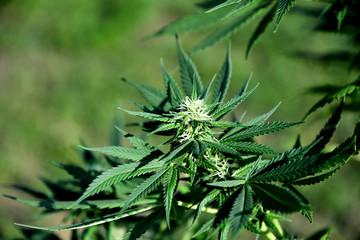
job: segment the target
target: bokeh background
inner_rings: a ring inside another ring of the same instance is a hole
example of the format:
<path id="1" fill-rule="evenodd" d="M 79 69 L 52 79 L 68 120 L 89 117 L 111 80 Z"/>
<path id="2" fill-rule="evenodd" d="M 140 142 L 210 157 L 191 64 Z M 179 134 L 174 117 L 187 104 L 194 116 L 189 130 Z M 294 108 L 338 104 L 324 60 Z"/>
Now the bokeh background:
<path id="1" fill-rule="evenodd" d="M 142 101 L 136 90 L 122 81 L 123 77 L 162 88 L 162 78 L 159 62 L 162 57 L 168 70 L 176 75 L 177 58 L 174 35 L 144 40 L 145 37 L 171 22 L 185 15 L 201 11 L 192 1 L 176 0 L 149 1 L 145 0 L 130 1 L 120 0 L 28 0 L 0 0 L 0 193 L 30 198 L 10 186 L 16 184 L 44 189 L 39 178 L 44 177 L 59 179 L 64 175 L 48 162 L 55 161 L 66 163 L 80 162 L 74 147 L 84 141 L 91 146 L 107 145 L 118 105 L 127 109 L 136 109 L 128 100 Z M 322 8 L 322 4 L 299 1 L 291 12 L 285 16 L 277 33 L 273 34 L 271 30 L 266 32 L 257 43 L 250 54 L 249 60 L 245 60 L 246 45 L 259 20 L 251 22 L 231 38 L 233 67 L 233 76 L 229 93 L 234 93 L 244 82 L 249 74 L 253 72 L 252 87 L 260 81 L 260 86 L 236 111 L 237 116 L 246 111 L 249 118 L 264 113 L 281 101 L 282 103 L 270 120 L 299 121 L 320 96 L 306 93 L 308 89 L 316 85 L 331 84 L 342 85 L 354 80 L 358 73 L 354 70 L 350 71 L 345 63 L 320 64 L 310 59 L 295 57 L 297 51 L 314 51 L 319 53 L 331 50 L 353 50 L 346 36 L 312 31 L 318 18 L 301 15 L 299 8 Z M 303 216 L 297 214 L 289 216 L 294 221 L 286 227 L 290 233 L 303 237 L 324 227 L 334 227 L 333 239 L 360 239 L 360 174 L 360 163 L 358 158 L 353 160 L 331 179 L 316 186 L 300 189 L 314 205 L 314 223 L 310 225 Z M 35 210 L 0 196 L 0 238 L 23 238 L 13 222 L 34 223 L 41 225 L 58 225 L 62 215 L 38 220 Z M 302 126 L 257 139 L 279 151 L 285 151 L 294 144 L 297 134 L 301 132 L 303 144 L 308 144 L 326 121 L 327 108 L 312 117 Z M 208 82 L 220 67 L 225 56 L 227 41 L 193 56 L 203 79 Z M 356 118 L 352 113 L 345 114 L 333 143 L 339 142 L 351 134 Z M 190 51 L 203 37 L 206 30 L 182 35 L 180 39 L 184 48 Z M 123 121 L 128 122 L 137 120 L 124 114 Z M 128 131 L 138 133 L 137 129 L 128 127 Z M 66 239 L 67 234 L 59 235 Z"/>

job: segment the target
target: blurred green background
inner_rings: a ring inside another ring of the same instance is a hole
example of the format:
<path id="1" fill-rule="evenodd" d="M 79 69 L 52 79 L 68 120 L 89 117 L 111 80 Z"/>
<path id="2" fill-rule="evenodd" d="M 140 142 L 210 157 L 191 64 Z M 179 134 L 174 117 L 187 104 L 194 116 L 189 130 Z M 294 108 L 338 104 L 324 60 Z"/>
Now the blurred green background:
<path id="1" fill-rule="evenodd" d="M 114 117 L 118 106 L 128 109 L 137 109 L 128 100 L 142 101 L 137 91 L 122 81 L 121 76 L 140 82 L 162 87 L 162 79 L 159 62 L 162 57 L 169 71 L 176 67 L 177 59 L 174 36 L 144 40 L 143 38 L 169 23 L 185 15 L 201 11 L 192 1 L 174 0 L 149 1 L 145 0 L 130 1 L 120 0 L 52 0 L 1 0 L 0 8 L 0 193 L 28 197 L 8 187 L 14 184 L 44 188 L 38 179 L 45 176 L 59 179 L 62 175 L 48 161 L 58 161 L 63 163 L 78 162 L 79 158 L 74 148 L 83 140 L 90 146 L 107 145 Z M 233 76 L 230 94 L 235 92 L 244 82 L 249 74 L 253 71 L 252 86 L 260 81 L 260 86 L 236 111 L 237 116 L 247 110 L 247 117 L 253 117 L 269 110 L 278 103 L 283 102 L 270 120 L 299 121 L 320 96 L 306 94 L 306 90 L 314 85 L 329 84 L 345 84 L 355 79 L 357 71 L 349 71 L 347 64 L 332 63 L 321 65 L 309 59 L 294 58 L 294 52 L 300 50 L 323 52 L 331 50 L 348 50 L 352 48 L 346 36 L 314 32 L 313 27 L 318 19 L 297 14 L 295 9 L 285 16 L 277 33 L 267 31 L 256 44 L 250 55 L 249 60 L 245 60 L 246 45 L 259 20 L 252 22 L 232 37 Z M 301 189 L 314 205 L 314 222 L 311 226 L 300 214 L 291 215 L 294 220 L 287 228 L 290 233 L 303 237 L 323 227 L 330 226 L 336 228 L 332 239 L 360 239 L 360 206 L 358 202 L 360 198 L 360 162 L 355 158 L 330 180 L 316 186 Z M 298 133 L 303 133 L 302 142 L 308 144 L 326 120 L 326 109 L 321 111 L 300 127 L 287 130 L 258 140 L 280 151 L 286 150 L 293 145 Z M 0 198 L 0 237 L 22 237 L 17 228 L 13 225 L 14 221 L 28 223 L 37 220 L 33 210 L 8 199 Z M 227 41 L 193 56 L 203 79 L 208 82 L 220 67 L 225 56 Z M 351 134 L 356 117 L 346 113 L 333 143 L 339 142 Z M 204 31 L 183 34 L 180 38 L 184 49 L 190 50 L 204 37 Z M 38 224 L 57 225 L 62 217 L 38 220 Z M 294 7 L 324 7 L 320 4 L 300 1 Z M 124 114 L 124 122 L 137 120 Z M 132 132 L 139 133 L 138 129 L 127 128 Z"/>

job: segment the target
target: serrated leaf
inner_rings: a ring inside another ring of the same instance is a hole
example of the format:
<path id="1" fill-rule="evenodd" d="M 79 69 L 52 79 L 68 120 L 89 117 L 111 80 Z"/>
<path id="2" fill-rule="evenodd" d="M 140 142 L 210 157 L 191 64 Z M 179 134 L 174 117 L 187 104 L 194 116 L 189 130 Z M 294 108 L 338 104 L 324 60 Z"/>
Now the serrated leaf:
<path id="1" fill-rule="evenodd" d="M 324 149 L 326 145 L 330 140 L 338 126 L 341 116 L 344 103 L 342 100 L 339 106 L 332 115 L 328 121 L 325 125 L 321 130 L 319 134 L 317 135 L 316 140 L 320 140 L 308 151 L 307 155 L 314 155 L 318 154 Z"/>
<path id="2" fill-rule="evenodd" d="M 177 46 L 179 58 L 180 71 L 182 84 L 185 92 L 187 96 L 192 96 L 192 92 L 194 87 L 194 83 L 196 83 L 195 85 L 197 96 L 200 96 L 202 91 L 203 91 L 203 86 L 198 72 L 195 65 L 189 57 L 187 53 L 185 53 L 181 46 L 179 41 L 176 37 L 177 42 Z"/>
<path id="3" fill-rule="evenodd" d="M 95 148 L 81 147 L 84 149 L 90 151 L 94 151 L 102 153 L 111 156 L 121 158 L 123 158 L 135 161 L 139 161 L 149 155 L 152 152 L 148 149 L 143 148 L 141 149 L 137 149 L 125 147 L 117 146 L 106 146 L 104 147 L 93 147 Z"/>
<path id="4" fill-rule="evenodd" d="M 172 206 L 173 197 L 177 183 L 178 177 L 178 170 L 174 166 L 170 166 L 166 174 L 164 185 L 164 200 L 166 221 L 169 228 L 170 228 L 170 214 Z"/>
<path id="5" fill-rule="evenodd" d="M 217 79 L 213 93 L 213 96 L 212 103 L 221 103 L 224 99 L 228 89 L 230 83 L 231 73 L 231 68 L 230 49 L 230 43 L 229 43 L 225 60 L 222 66 Z"/>
<path id="6" fill-rule="evenodd" d="M 193 143 L 190 141 L 187 142 L 181 145 L 176 147 L 176 148 L 171 150 L 170 153 L 163 158 L 162 161 L 165 161 L 167 163 L 173 162 L 174 161 L 179 157 L 187 153 L 187 152 L 190 148 Z"/>
<path id="7" fill-rule="evenodd" d="M 217 182 L 207 183 L 207 185 L 216 187 L 220 187 L 224 188 L 233 187 L 239 186 L 244 184 L 246 182 L 243 180 L 228 180 L 226 181 L 221 181 Z"/>
<path id="8" fill-rule="evenodd" d="M 220 228 L 219 235 L 218 239 L 221 240 L 226 240 L 228 239 L 228 235 L 230 227 L 229 220 L 227 219 L 226 218 Z"/>
<path id="9" fill-rule="evenodd" d="M 204 89 L 199 98 L 199 99 L 203 99 L 205 103 L 211 95 L 210 90 L 210 88 L 216 77 L 216 76 L 215 74 L 209 83 Z"/>
<path id="10" fill-rule="evenodd" d="M 360 78 L 358 78 L 358 79 L 351 83 L 342 87 L 338 88 L 334 91 L 329 92 L 328 94 L 312 106 L 310 110 L 306 113 L 303 119 L 305 120 L 310 114 L 314 112 L 320 108 L 333 101 L 338 99 L 343 98 L 355 92 L 360 90 Z"/>
<path id="11" fill-rule="evenodd" d="M 254 1 L 255 0 L 228 0 L 223 3 L 216 6 L 207 11 L 207 13 L 209 13 L 220 9 L 228 6 L 237 4 L 236 9 L 237 10 L 238 10 L 245 7 Z M 234 11 L 233 9 L 232 11 Z"/>
<path id="12" fill-rule="evenodd" d="M 156 133 L 170 130 L 175 129 L 177 129 L 179 126 L 179 124 L 175 123 L 169 123 L 167 124 L 162 124 L 154 130 L 147 135 L 151 135 Z"/>
<path id="13" fill-rule="evenodd" d="M 218 189 L 214 189 L 203 198 L 198 205 L 196 211 L 192 224 L 194 224 L 198 218 L 205 207 L 207 205 L 214 201 L 218 196 L 220 194 L 220 190 Z"/>
<path id="14" fill-rule="evenodd" d="M 132 206 L 138 201 L 142 199 L 148 194 L 156 189 L 161 183 L 161 182 L 165 176 L 166 170 L 162 170 L 147 179 L 136 188 L 134 190 L 129 196 L 124 203 L 124 205 L 119 214 L 122 214 L 126 210 Z"/>
<path id="15" fill-rule="evenodd" d="M 241 123 L 245 126 L 249 126 L 261 124 L 263 123 L 274 113 L 281 103 L 278 104 L 268 112 L 264 114 L 249 120 L 243 123 Z"/>
<path id="16" fill-rule="evenodd" d="M 194 234 L 192 237 L 193 238 L 195 238 L 201 234 L 204 233 L 210 229 L 211 229 L 213 224 L 215 220 L 215 218 L 213 218 L 209 220 L 201 226 L 201 228 L 195 233 Z"/>
<path id="17" fill-rule="evenodd" d="M 123 109 L 122 110 L 132 115 L 148 119 L 153 120 L 159 121 L 162 122 L 174 122 L 174 120 L 172 119 L 158 114 L 146 112 L 139 112 L 131 111 Z M 120 107 L 119 109 L 121 109 Z"/>
<path id="18" fill-rule="evenodd" d="M 245 226 L 249 219 L 252 214 L 253 204 L 253 200 L 251 187 L 247 185 L 243 185 L 242 189 L 236 198 L 236 199 L 231 209 L 229 216 L 230 227 L 235 235 L 239 232 L 239 230 Z"/>
<path id="19" fill-rule="evenodd" d="M 124 240 L 134 240 L 140 238 L 142 234 L 144 234 L 146 231 L 151 225 L 155 223 L 156 218 L 160 217 L 160 215 L 162 212 L 163 211 L 159 208 L 138 222 L 136 224 L 131 230 L 129 230 L 123 239 Z"/>
<path id="20" fill-rule="evenodd" d="M 88 197 L 98 193 L 104 190 L 108 187 L 117 183 L 118 182 L 138 176 L 151 172 L 156 171 L 163 168 L 164 163 L 157 161 L 153 161 L 147 164 L 139 162 L 120 165 L 109 170 L 105 171 L 94 180 L 89 186 L 80 198 L 72 204 L 69 208 L 72 208 Z"/>
<path id="21" fill-rule="evenodd" d="M 41 227 L 28 225 L 17 223 L 14 224 L 21 227 L 22 227 L 40 230 L 50 231 L 54 231 L 71 230 L 80 229 L 98 225 L 113 221 L 143 212 L 150 210 L 156 206 L 145 206 L 147 207 L 143 207 L 127 211 L 121 214 L 117 213 L 108 215 L 91 220 L 81 223 L 74 224 L 70 225 L 53 227 Z"/>
<path id="22" fill-rule="evenodd" d="M 126 139 L 137 149 L 147 149 L 151 151 L 153 151 L 157 150 L 157 149 L 146 142 L 140 138 L 126 132 L 120 128 L 118 127 L 116 127 L 117 130 L 122 134 L 123 134 Z"/>
<path id="23" fill-rule="evenodd" d="M 340 166 L 326 173 L 319 175 L 303 179 L 297 180 L 290 183 L 293 185 L 310 185 L 319 183 L 328 179 L 329 178 L 339 170 L 342 166 Z"/>
<path id="24" fill-rule="evenodd" d="M 7 195 L 3 195 L 3 196 L 19 202 L 33 207 L 42 207 L 47 209 L 56 210 L 65 210 L 74 202 L 72 201 L 62 201 L 44 200 L 40 201 L 36 200 L 27 200 Z M 90 200 L 84 201 L 74 207 L 73 209 L 83 209 L 81 210 L 97 208 L 98 209 L 109 209 L 118 208 L 123 206 L 125 200 L 121 199 L 103 199 L 101 200 Z M 148 199 L 141 201 L 141 204 L 145 204 L 156 203 L 157 199 Z"/>
<path id="25" fill-rule="evenodd" d="M 213 32 L 209 35 L 199 44 L 189 52 L 190 55 L 194 54 L 211 46 L 223 40 L 228 37 L 235 32 L 242 26 L 248 22 L 251 19 L 261 12 L 261 10 L 267 6 L 268 6 L 269 2 L 265 2 L 265 3 L 258 6 L 247 13 L 240 16 L 236 18 L 232 21 L 224 26 Z"/>
<path id="26" fill-rule="evenodd" d="M 224 18 L 227 14 L 232 8 L 233 7 L 226 7 L 218 11 L 215 11 L 211 13 L 204 13 L 189 15 L 164 27 L 149 37 L 167 35 L 172 35 L 179 34 L 190 31 L 205 28 L 217 23 Z"/>
<path id="27" fill-rule="evenodd" d="M 270 182 L 274 181 L 287 182 L 307 176 L 308 174 L 312 174 L 314 170 L 317 166 L 316 165 L 317 160 L 318 160 L 317 156 L 312 156 L 310 157 L 305 157 L 299 160 L 295 160 L 286 162 L 280 165 L 278 164 L 274 164 L 274 167 L 268 166 L 267 170 L 259 174 L 252 178 L 252 180 L 262 182 Z"/>
<path id="28" fill-rule="evenodd" d="M 275 16 L 277 8 L 277 2 L 273 7 L 269 9 L 269 10 L 260 22 L 259 24 L 252 35 L 249 41 L 246 51 L 245 58 L 248 59 L 248 56 L 251 49 L 257 40 L 264 32 L 270 23 L 271 22 L 272 22 Z"/>
<path id="29" fill-rule="evenodd" d="M 225 139 L 222 140 L 224 141 L 237 141 L 251 138 L 253 137 L 271 133 L 302 123 L 303 122 L 286 123 L 288 122 L 268 122 L 270 123 L 266 123 L 259 125 L 252 126 L 243 130 L 241 130 L 238 132 L 230 136 Z"/>
<path id="30" fill-rule="evenodd" d="M 290 213 L 295 211 L 299 211 L 302 208 L 303 204 L 299 197 L 293 192 L 289 189 L 285 187 L 272 184 L 268 183 L 255 183 L 251 184 L 253 191 L 254 189 L 255 194 L 259 199 L 262 203 L 263 207 L 267 210 L 272 210 L 278 212 L 286 213 Z"/>
<path id="31" fill-rule="evenodd" d="M 260 144 L 253 142 L 244 142 L 239 141 L 235 142 L 220 142 L 223 144 L 231 147 L 237 150 L 237 151 L 249 153 L 266 154 L 276 154 L 277 152 L 273 150 L 269 147 L 265 145 Z"/>
<path id="32" fill-rule="evenodd" d="M 254 87 L 254 88 L 243 94 L 240 92 L 236 94 L 235 95 L 235 96 L 220 107 L 212 114 L 212 117 L 217 120 L 221 119 L 224 116 L 230 112 L 234 109 L 243 101 L 257 88 L 258 84 Z"/>
<path id="33" fill-rule="evenodd" d="M 184 99 L 183 93 L 181 91 L 179 87 L 171 75 L 166 71 L 162 61 L 161 62 L 161 67 L 163 75 L 163 77 L 168 98 L 170 101 L 171 106 L 173 109 L 179 106 L 179 105 Z"/>
<path id="34" fill-rule="evenodd" d="M 164 91 L 161 90 L 147 85 L 141 84 L 125 78 L 123 78 L 124 81 L 134 86 L 146 100 L 155 106 L 160 106 L 161 104 L 167 96 Z"/>
<path id="35" fill-rule="evenodd" d="M 226 153 L 231 154 L 235 156 L 236 156 L 240 155 L 238 151 L 237 151 L 233 148 L 229 146 L 225 145 L 222 144 L 214 141 L 203 140 L 208 146 L 209 147 L 214 149 L 222 153 Z"/>
<path id="36" fill-rule="evenodd" d="M 279 0 L 278 9 L 278 15 L 276 21 L 275 27 L 274 28 L 274 32 L 276 32 L 278 28 L 280 22 L 282 18 L 290 9 L 295 4 L 296 0 Z"/>

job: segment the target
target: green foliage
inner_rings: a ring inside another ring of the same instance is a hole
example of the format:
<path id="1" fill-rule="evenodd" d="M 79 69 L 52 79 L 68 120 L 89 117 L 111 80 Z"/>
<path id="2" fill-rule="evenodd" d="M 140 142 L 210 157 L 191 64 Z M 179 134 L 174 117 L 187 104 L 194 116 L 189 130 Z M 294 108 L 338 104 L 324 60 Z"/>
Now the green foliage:
<path id="1" fill-rule="evenodd" d="M 127 232 L 125 239 L 137 239 L 148 230 L 154 234 L 159 231 L 166 235 L 166 230 L 157 222 L 163 222 L 173 230 L 192 218 L 193 225 L 191 230 L 194 238 L 211 230 L 210 236 L 219 231 L 219 239 L 226 239 L 230 236 L 235 237 L 243 228 L 265 237 L 270 233 L 280 238 L 287 238 L 277 221 L 283 219 L 276 214 L 299 212 L 312 221 L 312 207 L 306 199 L 293 185 L 303 185 L 314 184 L 325 180 L 336 172 L 353 156 L 359 152 L 360 121 L 356 125 L 353 135 L 332 151 L 328 151 L 326 147 L 338 126 L 343 107 L 344 97 L 358 90 L 356 82 L 350 86 L 330 94 L 325 102 L 341 98 L 341 103 L 312 143 L 304 147 L 298 146 L 288 151 L 279 153 L 267 146 L 256 142 L 256 137 L 276 132 L 301 123 L 301 122 L 288 123 L 280 121 L 266 122 L 278 106 L 266 113 L 247 121 L 226 121 L 222 119 L 232 111 L 254 91 L 257 85 L 248 91 L 250 77 L 238 92 L 227 102 L 225 96 L 230 83 L 231 70 L 230 45 L 213 90 L 210 83 L 205 89 L 195 65 L 177 41 L 181 81 L 184 93 L 161 63 L 165 87 L 165 91 L 130 81 L 126 81 L 137 89 L 150 103 L 143 111 L 123 111 L 146 120 L 140 124 L 145 131 L 154 135 L 166 136 L 166 141 L 158 147 L 154 147 L 146 141 L 132 135 L 117 127 L 115 131 L 123 135 L 134 147 L 114 146 L 95 148 L 82 147 L 84 152 L 94 151 L 112 158 L 109 163 L 101 166 L 102 171 L 92 174 L 85 168 L 78 167 L 83 174 L 74 174 L 74 168 L 58 165 L 75 178 L 66 185 L 58 184 L 52 190 L 57 197 L 62 193 L 70 193 L 63 202 L 56 198 L 39 201 L 32 201 L 11 197 L 10 198 L 35 207 L 44 207 L 49 211 L 55 212 L 60 210 L 71 209 L 71 214 L 84 222 L 57 227 L 37 227 L 19 224 L 19 226 L 43 230 L 75 230 L 80 228 L 93 227 L 97 228 L 101 224 L 122 223 L 123 219 L 136 222 L 132 227 L 126 226 Z M 213 216 L 205 223 L 200 221 L 204 211 Z M 94 156 L 93 164 L 101 165 L 101 160 Z M 311 112 L 324 105 L 324 100 Z M 208 98 L 212 91 L 213 98 Z"/>

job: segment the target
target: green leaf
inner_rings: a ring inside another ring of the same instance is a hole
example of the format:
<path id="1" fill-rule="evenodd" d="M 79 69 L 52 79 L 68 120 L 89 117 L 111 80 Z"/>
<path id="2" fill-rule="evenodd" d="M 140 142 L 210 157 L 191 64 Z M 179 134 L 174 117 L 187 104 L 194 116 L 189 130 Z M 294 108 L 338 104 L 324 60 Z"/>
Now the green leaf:
<path id="1" fill-rule="evenodd" d="M 162 90 L 155 88 L 151 86 L 146 85 L 134 82 L 125 78 L 123 78 L 124 81 L 132 85 L 136 88 L 145 99 L 155 106 L 157 106 L 161 105 L 161 104 L 167 96 L 166 95 Z"/>
<path id="2" fill-rule="evenodd" d="M 225 145 L 222 144 L 214 141 L 203 140 L 208 146 L 222 153 L 226 153 L 231 154 L 235 156 L 239 156 L 241 154 L 233 148 L 229 146 Z"/>
<path id="3" fill-rule="evenodd" d="M 195 238 L 201 234 L 204 233 L 210 229 L 211 229 L 215 220 L 215 218 L 213 218 L 209 220 L 201 226 L 201 228 L 195 233 L 194 234 L 192 237 L 193 238 Z"/>
<path id="4" fill-rule="evenodd" d="M 169 123 L 167 124 L 160 124 L 159 127 L 158 127 L 154 130 L 147 135 L 149 135 L 154 134 L 160 132 L 166 131 L 174 129 L 177 129 L 179 126 L 179 124 L 175 123 Z"/>
<path id="5" fill-rule="evenodd" d="M 218 6 L 215 6 L 207 11 L 207 13 L 208 13 L 218 10 L 227 6 L 237 4 L 235 3 L 250 1 L 248 0 L 226 0 L 226 1 L 222 3 L 217 5 Z"/>
<path id="6" fill-rule="evenodd" d="M 330 140 L 338 126 L 341 116 L 344 103 L 342 100 L 339 106 L 332 115 L 328 121 L 318 135 L 317 134 L 316 140 L 320 140 L 308 151 L 307 155 L 314 155 L 318 154 L 324 149 L 326 145 Z"/>
<path id="7" fill-rule="evenodd" d="M 281 103 L 278 104 L 268 112 L 264 114 L 249 120 L 243 123 L 242 122 L 243 126 L 247 126 L 258 125 L 263 123 L 274 113 Z"/>
<path id="8" fill-rule="evenodd" d="M 133 135 L 126 132 L 120 128 L 118 127 L 116 127 L 117 130 L 124 135 L 124 136 L 136 149 L 140 149 L 142 150 L 146 149 L 152 151 L 158 150 L 157 149 L 149 144 L 143 140 Z"/>
<path id="9" fill-rule="evenodd" d="M 220 194 L 220 190 L 218 189 L 214 189 L 205 196 L 200 202 L 197 207 L 196 212 L 193 221 L 192 225 L 193 224 L 194 224 L 198 218 L 205 207 L 207 205 L 214 201 L 218 196 Z"/>
<path id="10" fill-rule="evenodd" d="M 178 158 L 183 155 L 187 153 L 193 143 L 190 141 L 187 142 L 181 145 L 176 147 L 176 148 L 171 150 L 169 154 L 167 155 L 162 159 L 161 160 L 166 162 L 167 163 L 175 161 Z"/>
<path id="11" fill-rule="evenodd" d="M 218 11 L 215 11 L 211 13 L 204 13 L 189 15 L 164 27 L 149 37 L 167 35 L 174 35 L 179 34 L 190 31 L 205 28 L 217 23 L 224 18 L 227 14 L 232 8 L 233 7 L 226 7 Z"/>
<path id="12" fill-rule="evenodd" d="M 226 218 L 220 228 L 219 235 L 218 239 L 221 240 L 227 240 L 228 238 L 228 234 L 230 226 L 228 218 L 227 220 Z"/>
<path id="13" fill-rule="evenodd" d="M 161 63 L 161 68 L 163 73 L 163 77 L 168 98 L 170 101 L 171 107 L 174 108 L 178 107 L 179 105 L 184 99 L 183 93 L 181 91 L 179 87 L 173 78 L 165 69 L 162 60 Z"/>
<path id="14" fill-rule="evenodd" d="M 283 182 L 287 182 L 307 176 L 308 174 L 312 174 L 314 169 L 316 168 L 316 161 L 318 160 L 317 156 L 313 156 L 309 157 L 305 157 L 299 160 L 296 160 L 285 162 L 282 165 L 275 163 L 273 169 L 272 166 L 268 166 L 267 171 L 263 171 L 262 173 L 255 175 L 257 176 L 251 179 L 255 181 L 267 182 L 278 181 Z"/>
<path id="15" fill-rule="evenodd" d="M 230 112 L 234 109 L 243 101 L 257 88 L 258 84 L 255 87 L 242 95 L 241 92 L 237 93 L 234 97 L 227 102 L 216 110 L 213 114 L 212 117 L 217 120 L 221 119 L 224 116 Z"/>
<path id="16" fill-rule="evenodd" d="M 174 120 L 172 119 L 158 114 L 145 112 L 139 112 L 131 111 L 123 109 L 122 110 L 132 115 L 148 119 L 153 120 L 159 121 L 162 122 L 174 122 Z M 120 107 L 119 109 L 121 109 Z"/>
<path id="17" fill-rule="evenodd" d="M 296 0 L 279 0 L 278 11 L 278 15 L 276 21 L 275 27 L 274 28 L 274 32 L 276 32 L 278 28 L 280 22 L 282 18 L 290 9 L 294 4 Z"/>
<path id="18" fill-rule="evenodd" d="M 233 187 L 240 186 L 238 185 L 242 185 L 246 182 L 243 180 L 228 180 L 226 181 L 221 181 L 217 182 L 207 183 L 207 185 L 211 186 L 224 188 Z"/>
<path id="19" fill-rule="evenodd" d="M 232 21 L 219 29 L 213 32 L 209 35 L 199 44 L 188 53 L 191 55 L 207 48 L 223 40 L 228 37 L 235 32 L 242 26 L 247 23 L 247 22 L 258 14 L 266 7 L 269 5 L 269 2 L 265 2 L 265 3 L 260 5 L 249 12 L 240 16 L 236 18 Z"/>
<path id="20" fill-rule="evenodd" d="M 358 79 L 351 83 L 342 87 L 338 88 L 335 90 L 330 92 L 324 97 L 315 104 L 312 107 L 306 114 L 303 119 L 305 120 L 310 114 L 314 112 L 320 108 L 333 101 L 338 99 L 343 98 L 360 90 L 360 78 L 358 78 Z"/>
<path id="21" fill-rule="evenodd" d="M 172 205 L 173 197 L 177 183 L 178 177 L 178 171 L 174 166 L 170 166 L 166 174 L 164 185 L 164 196 L 166 219 L 167 224 L 170 229 L 170 214 Z"/>
<path id="22" fill-rule="evenodd" d="M 319 183 L 328 179 L 329 178 L 339 170 L 343 166 L 340 166 L 326 173 L 319 175 L 303 179 L 297 180 L 290 183 L 293 185 L 310 185 Z"/>
<path id="23" fill-rule="evenodd" d="M 192 92 L 194 87 L 193 84 L 196 83 L 195 85 L 197 92 L 197 96 L 200 96 L 202 91 L 203 91 L 203 86 L 199 75 L 195 65 L 189 57 L 184 51 L 181 46 L 179 41 L 176 37 L 177 42 L 177 46 L 179 58 L 180 71 L 183 87 L 187 96 L 192 96 Z"/>
<path id="24" fill-rule="evenodd" d="M 220 142 L 223 144 L 231 147 L 237 150 L 237 151 L 249 153 L 266 154 L 276 154 L 277 152 L 273 150 L 269 147 L 264 145 L 252 142 L 243 142 L 239 141 L 237 142 Z"/>
<path id="25" fill-rule="evenodd" d="M 270 123 L 266 123 L 259 125 L 252 126 L 243 130 L 241 130 L 238 132 L 224 139 L 223 137 L 223 141 L 237 141 L 251 138 L 253 137 L 271 133 L 302 123 L 302 122 L 289 123 L 285 122 L 268 122 Z"/>
<path id="26" fill-rule="evenodd" d="M 121 165 L 105 171 L 94 180 L 89 186 L 80 198 L 72 204 L 69 208 L 72 208 L 88 197 L 98 193 L 104 190 L 108 187 L 117 183 L 123 180 L 129 179 L 138 176 L 151 172 L 156 171 L 163 168 L 164 162 L 154 161 L 144 165 L 144 163 L 138 162 Z"/>
<path id="27" fill-rule="evenodd" d="M 153 175 L 146 180 L 137 187 L 129 196 L 126 200 L 122 209 L 121 210 L 119 214 L 122 214 L 126 210 L 132 206 L 138 201 L 142 199 L 148 194 L 156 189 L 161 183 L 166 174 L 166 170 L 164 169 Z"/>
<path id="28" fill-rule="evenodd" d="M 130 231 L 129 230 L 123 239 L 124 240 L 134 240 L 140 238 L 142 234 L 144 234 L 149 227 L 154 224 L 156 219 L 161 216 L 162 210 L 163 209 L 159 208 L 138 222 L 136 224 Z"/>
<path id="29" fill-rule="evenodd" d="M 247 185 L 244 185 L 237 197 L 234 203 L 230 212 L 229 217 L 230 226 L 232 230 L 235 235 L 239 232 L 239 230 L 245 226 L 249 219 L 252 214 L 253 204 L 253 200 L 251 187 Z"/>
<path id="30" fill-rule="evenodd" d="M 98 225 L 117 220 L 140 213 L 150 210 L 156 206 L 147 206 L 145 207 L 138 208 L 136 209 L 132 209 L 121 214 L 117 213 L 108 215 L 91 220 L 81 223 L 74 224 L 70 225 L 61 226 L 53 227 L 40 227 L 28 225 L 17 223 L 14 224 L 21 227 L 22 227 L 40 230 L 50 231 L 54 231 L 71 230 L 80 229 Z"/>
<path id="31" fill-rule="evenodd" d="M 221 103 L 224 99 L 230 83 L 231 73 L 231 68 L 230 49 L 230 43 L 229 43 L 227 52 L 226 57 L 221 69 L 213 92 L 213 96 L 212 103 Z"/>
<path id="32" fill-rule="evenodd" d="M 286 213 L 290 213 L 295 211 L 299 211 L 302 208 L 303 204 L 299 197 L 293 192 L 289 189 L 285 187 L 272 184 L 268 183 L 252 183 L 251 185 L 256 195 L 262 203 L 263 207 L 267 210 L 272 210 L 278 212 Z"/>
<path id="33" fill-rule="evenodd" d="M 42 207 L 47 209 L 56 210 L 65 210 L 74 202 L 72 201 L 62 201 L 44 200 L 40 201 L 36 200 L 27 200 L 7 195 L 3 195 L 3 196 L 19 202 L 29 206 L 36 207 Z M 103 199 L 101 200 L 90 200 L 84 201 L 74 207 L 73 209 L 80 209 L 84 210 L 89 209 L 109 209 L 118 208 L 123 206 L 125 200 L 121 199 Z M 158 201 L 155 199 L 147 199 L 142 201 L 141 200 L 141 204 L 146 204 L 155 203 Z"/>
<path id="34" fill-rule="evenodd" d="M 135 161 L 139 161 L 149 155 L 152 152 L 148 149 L 143 148 L 141 149 L 137 149 L 125 147 L 117 146 L 106 146 L 104 147 L 93 147 L 95 148 L 81 147 L 84 149 L 90 151 L 94 151 L 102 153 L 111 156 L 121 158 L 129 159 Z"/>
<path id="35" fill-rule="evenodd" d="M 255 31 L 252 35 L 249 41 L 246 51 L 245 58 L 248 59 L 248 56 L 251 49 L 254 44 L 257 40 L 264 32 L 268 26 L 270 22 L 274 19 L 276 13 L 277 7 L 277 2 L 266 14 L 260 22 Z"/>

